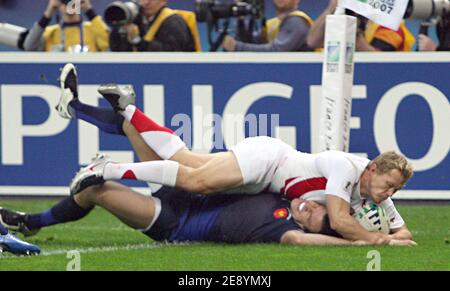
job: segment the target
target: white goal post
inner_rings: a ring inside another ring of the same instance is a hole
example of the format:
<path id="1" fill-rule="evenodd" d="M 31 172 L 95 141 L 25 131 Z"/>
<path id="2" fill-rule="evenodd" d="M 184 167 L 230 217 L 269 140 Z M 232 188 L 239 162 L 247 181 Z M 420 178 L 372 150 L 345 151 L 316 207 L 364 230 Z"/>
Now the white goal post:
<path id="1" fill-rule="evenodd" d="M 355 49 L 357 19 L 352 16 L 344 15 L 342 9 L 338 8 L 336 14 L 327 16 L 326 21 L 323 68 L 322 71 L 322 93 L 319 134 L 319 151 L 336 150 L 348 152 L 349 146 L 350 120 L 351 114 L 351 95 L 353 83 L 354 64 L 353 60 Z"/>

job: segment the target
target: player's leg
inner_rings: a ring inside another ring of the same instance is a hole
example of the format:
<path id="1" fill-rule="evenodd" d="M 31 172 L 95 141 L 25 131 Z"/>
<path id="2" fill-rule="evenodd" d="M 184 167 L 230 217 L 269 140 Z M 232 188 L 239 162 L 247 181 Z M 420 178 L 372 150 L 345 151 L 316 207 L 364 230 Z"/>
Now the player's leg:
<path id="1" fill-rule="evenodd" d="M 0 208 L 0 222 L 5 226 L 11 230 L 19 232 L 27 236 L 35 235 L 41 228 L 57 224 L 64 223 L 81 219 L 90 213 L 94 206 L 94 204 L 87 205 L 83 207 L 76 203 L 73 196 L 63 198 L 63 199 L 53 206 L 46 210 L 38 213 L 33 213 L 29 214 L 8 209 Z"/>
<path id="2" fill-rule="evenodd" d="M 87 208 L 97 205 L 103 208 L 118 218 L 124 223 L 129 226 L 136 229 L 146 229 L 153 222 L 157 208 L 155 204 L 155 198 L 145 196 L 132 190 L 128 187 L 111 181 L 99 186 L 90 187 L 73 197 L 79 206 Z"/>
<path id="3" fill-rule="evenodd" d="M 98 92 L 106 99 L 110 102 L 114 110 L 122 115 L 137 131 L 142 138 L 159 157 L 164 160 L 170 159 L 175 153 L 182 149 L 186 148 L 184 142 L 169 128 L 161 126 L 148 117 L 140 110 L 135 105 L 135 99 L 134 92 L 132 93 L 128 92 L 118 85 L 116 84 L 108 84 L 99 86 Z"/>
<path id="4" fill-rule="evenodd" d="M 76 69 L 73 64 L 69 63 L 63 67 L 60 75 L 61 93 L 60 101 L 56 107 L 60 116 L 67 119 L 78 118 L 83 120 L 96 126 L 102 131 L 113 134 L 127 135 L 138 155 L 141 161 L 159 160 L 161 155 L 166 160 L 169 156 L 173 160 L 191 167 L 197 168 L 213 157 L 209 154 L 197 154 L 190 151 L 186 148 L 180 138 L 175 135 L 173 131 L 168 128 L 159 125 L 148 117 L 138 110 L 134 119 L 130 119 L 133 123 L 126 122 L 124 117 L 111 108 L 101 108 L 84 104 L 78 99 L 78 78 Z M 100 86 L 99 92 L 109 98 L 113 95 L 126 100 L 131 104 L 135 104 L 135 94 L 132 88 L 128 87 L 120 87 L 116 85 Z M 146 146 L 140 141 L 139 136 L 148 145 Z M 138 132 L 136 128 L 140 129 L 145 128 L 144 132 Z M 147 130 L 154 131 L 154 133 L 146 133 Z M 151 147 L 155 147 L 156 151 Z M 153 140 L 151 136 L 155 137 Z"/>
<path id="5" fill-rule="evenodd" d="M 105 180 L 129 179 L 159 184 L 166 186 L 175 187 L 191 192 L 196 193 L 207 194 L 214 193 L 238 187 L 243 184 L 243 180 L 239 166 L 235 156 L 232 152 L 225 152 L 214 155 L 214 157 L 200 167 L 196 168 L 189 167 L 170 160 L 135 163 L 127 163 L 119 164 L 110 162 L 105 165 L 102 172 L 102 178 Z M 87 166 L 96 172 L 95 165 L 94 168 Z"/>
<path id="6" fill-rule="evenodd" d="M 199 168 L 192 168 L 184 166 L 180 166 L 177 175 L 175 186 L 190 192 L 206 194 L 221 192 L 242 186 L 244 182 L 240 168 L 235 156 L 232 152 L 228 151 L 228 152 L 219 153 Z"/>
<path id="7" fill-rule="evenodd" d="M 7 209 L 1 208 L 0 213 L 1 224 L 14 231 L 22 232 L 25 236 L 30 236 L 36 234 L 41 228 L 63 223 L 80 220 L 90 213 L 93 208 L 97 205 L 104 208 L 116 216 L 126 224 L 134 228 L 140 229 L 144 229 L 148 227 L 152 221 L 155 211 L 153 199 L 142 195 L 133 191 L 127 187 L 114 182 L 108 182 L 101 186 L 90 187 L 76 195 L 65 198 L 50 208 L 40 213 L 28 214 Z"/>
<path id="8" fill-rule="evenodd" d="M 144 139 L 145 134 L 139 133 L 135 126 L 134 126 L 128 121 L 124 121 L 123 126 L 123 130 L 132 145 L 140 160 L 141 161 L 161 160 L 161 157 L 149 146 L 153 143 L 146 142 Z M 183 146 L 170 157 L 170 160 L 175 161 L 183 165 L 193 168 L 198 168 L 216 156 L 216 154 L 201 154 L 195 153 Z M 139 118 L 140 122 L 151 124 L 156 124 L 152 119 L 144 115 Z M 171 130 L 158 125 L 152 128 L 163 128 L 165 133 L 159 133 L 165 138 L 173 139 L 170 137 L 164 137 L 166 132 L 171 132 Z M 172 143 L 168 142 L 167 147 L 170 147 Z M 175 135 L 174 138 L 180 140 L 178 136 Z M 155 136 L 159 135 L 155 132 Z M 134 122 L 137 124 L 138 120 Z"/>
<path id="9" fill-rule="evenodd" d="M 115 163 L 109 160 L 104 156 L 99 156 L 94 159 L 92 163 L 78 172 L 70 185 L 71 194 L 76 194 L 90 186 L 101 184 L 106 180 L 112 180 L 129 179 L 159 184 L 171 187 L 177 187 L 187 191 L 207 194 L 242 186 L 243 180 L 239 165 L 235 156 L 232 152 L 224 152 L 217 155 L 199 168 L 193 168 L 182 165 L 177 162 L 169 160 L 134 163 Z"/>
<path id="10" fill-rule="evenodd" d="M 127 122 L 124 123 L 123 130 L 130 140 L 133 145 L 138 135 L 160 159 L 177 161 L 181 164 L 191 167 L 196 168 L 202 165 L 214 157 L 214 154 L 199 154 L 191 152 L 180 138 L 176 135 L 174 131 L 157 123 L 149 117 L 144 114 L 140 109 L 135 106 L 133 97 L 119 86 L 115 84 L 101 85 L 98 90 L 101 95 L 110 102 L 114 109 L 124 117 Z M 139 146 L 134 149 L 142 148 Z"/>
<path id="11" fill-rule="evenodd" d="M 96 126 L 103 131 L 112 134 L 125 135 L 123 131 L 122 126 L 124 119 L 122 116 L 110 108 L 100 108 L 82 103 L 78 98 L 78 78 L 75 66 L 69 62 L 63 68 L 60 75 L 61 96 L 58 104 L 56 108 L 60 116 L 67 119 L 71 119 L 76 118 L 81 119 Z"/>
<path id="12" fill-rule="evenodd" d="M 283 160 L 284 152 L 292 149 L 279 140 L 268 137 L 253 137 L 243 140 L 227 152 L 219 153 L 202 166 L 194 169 L 180 166 L 177 175 L 176 186 L 192 192 L 199 192 L 205 194 L 220 192 L 255 194 L 259 193 L 268 187 L 272 181 L 275 172 L 279 167 Z"/>
<path id="13" fill-rule="evenodd" d="M 123 125 L 123 130 L 128 138 L 139 158 L 141 162 L 145 161 L 162 160 L 149 146 L 143 139 L 136 129 L 126 120 Z M 191 151 L 186 148 L 183 148 L 176 153 L 169 159 L 179 163 L 186 166 L 193 168 L 197 168 L 203 165 L 217 155 L 216 153 L 212 154 L 201 154 L 195 153 Z"/>
<path id="14" fill-rule="evenodd" d="M 205 194 L 228 190 L 242 186 L 252 186 L 250 193 L 257 193 L 266 188 L 271 182 L 275 172 L 282 162 L 287 151 L 292 150 L 289 146 L 276 139 L 265 137 L 253 137 L 241 142 L 228 152 L 219 153 L 198 168 L 192 168 L 170 160 L 152 161 L 137 163 L 115 163 L 103 156 L 99 156 L 89 165 L 78 172 L 70 185 L 71 194 L 75 194 L 90 186 L 100 184 L 107 180 L 129 179 L 159 184 L 171 187 L 177 187 L 187 191 Z"/>
<path id="15" fill-rule="evenodd" d="M 173 160 L 194 168 L 198 167 L 213 157 L 209 154 L 197 154 L 189 151 L 179 137 L 175 135 L 173 131 L 158 124 L 145 115 L 138 109 L 135 118 L 130 119 L 133 123 L 126 122 L 124 117 L 111 108 L 101 108 L 84 104 L 78 99 L 78 78 L 75 66 L 69 62 L 63 68 L 60 76 L 61 94 L 60 101 L 56 108 L 60 116 L 67 119 L 78 118 L 83 120 L 96 126 L 103 131 L 108 133 L 122 135 L 127 135 L 138 155 L 141 161 L 158 160 L 161 156 L 166 160 L 169 156 Z M 111 96 L 118 96 L 130 104 L 135 104 L 135 95 L 134 90 L 130 87 L 121 87 L 117 85 L 105 85 L 99 87 L 99 92 L 111 99 Z M 140 136 L 150 146 L 145 146 L 137 137 Z M 139 132 L 135 129 L 140 129 L 145 132 Z M 170 132 L 173 136 L 166 136 Z M 156 152 L 151 146 L 157 148 Z"/>
<path id="16" fill-rule="evenodd" d="M 141 162 L 147 161 L 151 161 L 162 160 L 148 145 L 142 138 L 136 130 L 128 121 L 124 121 L 123 126 L 123 130 L 132 146 L 138 157 Z"/>
<path id="17" fill-rule="evenodd" d="M 218 153 L 215 155 L 203 165 L 197 168 L 191 168 L 180 165 L 178 171 L 175 183 L 175 186 L 191 192 L 197 192 L 205 194 L 221 192 L 226 191 L 236 193 L 256 194 L 267 188 L 270 184 L 274 174 L 283 160 L 283 153 L 291 148 L 279 140 L 268 137 L 254 137 L 243 140 L 227 152 Z"/>

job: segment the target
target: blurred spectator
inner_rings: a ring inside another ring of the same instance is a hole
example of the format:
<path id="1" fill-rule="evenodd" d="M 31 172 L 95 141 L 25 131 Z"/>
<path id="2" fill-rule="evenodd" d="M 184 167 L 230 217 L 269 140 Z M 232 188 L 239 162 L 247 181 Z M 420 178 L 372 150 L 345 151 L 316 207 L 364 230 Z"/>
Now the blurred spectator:
<path id="1" fill-rule="evenodd" d="M 109 37 L 108 28 L 100 16 L 97 15 L 92 6 L 90 0 L 82 0 L 78 2 L 81 9 L 77 9 L 77 5 L 70 6 L 70 1 L 60 0 L 49 0 L 47 7 L 41 19 L 33 25 L 24 41 L 24 49 L 27 51 L 51 51 L 86 52 L 106 51 L 109 47 Z M 62 18 L 58 24 L 48 26 L 53 16 L 57 10 Z M 82 10 L 90 21 L 82 21 L 81 16 Z"/>
<path id="2" fill-rule="evenodd" d="M 430 37 L 423 33 L 419 34 L 418 47 L 419 51 L 450 51 L 450 11 L 445 16 L 440 18 L 436 26 L 436 33 L 439 40 L 439 44 L 435 43 Z"/>
<path id="3" fill-rule="evenodd" d="M 399 29 L 395 31 L 377 24 L 358 15 L 358 29 L 356 41 L 356 51 L 410 51 L 415 41 L 414 37 L 407 28 L 403 20 Z M 337 5 L 337 0 L 330 0 L 329 5 L 319 17 L 312 26 L 309 32 L 307 42 L 309 47 L 316 48 L 322 48 L 324 43 L 325 21 L 327 16 L 334 13 Z"/>
<path id="4" fill-rule="evenodd" d="M 267 36 L 267 43 L 259 44 L 241 42 L 230 36 L 226 36 L 221 46 L 227 51 L 267 51 L 265 52 L 274 51 L 307 51 L 311 50 L 306 43 L 308 32 L 313 22 L 311 18 L 305 13 L 297 9 L 301 0 L 272 0 L 277 12 L 277 17 L 268 20 L 266 24 Z"/>
<path id="5" fill-rule="evenodd" d="M 365 28 L 362 27 L 358 29 L 356 48 L 357 51 L 411 51 L 415 41 L 415 38 L 407 28 L 403 20 L 400 26 L 400 28 L 396 31 L 390 29 L 379 25 L 372 21 L 368 21 Z"/>
<path id="6" fill-rule="evenodd" d="M 15 0 L 0 0 L 0 7 L 2 7 L 3 9 L 3 7 L 7 8 L 14 7 L 16 5 Z"/>
<path id="7" fill-rule="evenodd" d="M 176 11 L 167 7 L 167 0 L 139 0 L 142 15 L 138 19 L 137 23 L 131 23 L 124 26 L 127 36 L 126 40 L 128 43 L 123 50 L 124 44 L 117 43 L 117 41 L 124 41 L 123 38 L 119 38 L 111 36 L 111 44 L 112 50 L 118 50 L 157 51 L 195 51 L 200 49 L 200 44 L 195 24 L 195 33 L 185 20 L 190 16 L 187 11 Z M 190 12 L 191 16 L 195 16 L 194 12 Z M 183 12 L 186 13 L 181 16 Z"/>

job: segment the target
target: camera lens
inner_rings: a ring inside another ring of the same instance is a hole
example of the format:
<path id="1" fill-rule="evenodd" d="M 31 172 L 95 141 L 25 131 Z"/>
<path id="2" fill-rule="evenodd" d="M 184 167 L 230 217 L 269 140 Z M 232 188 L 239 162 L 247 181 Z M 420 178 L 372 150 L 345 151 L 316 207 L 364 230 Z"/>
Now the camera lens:
<path id="1" fill-rule="evenodd" d="M 139 13 L 139 6 L 134 2 L 130 1 L 128 2 L 114 1 L 105 9 L 104 14 L 104 18 L 107 24 L 111 26 L 122 25 L 129 23 L 135 20 Z"/>
<path id="2" fill-rule="evenodd" d="M 127 18 L 126 11 L 120 7 L 116 6 L 110 6 L 105 10 L 104 17 L 106 22 L 111 25 L 120 24 L 118 23 L 122 24 L 124 22 L 126 22 Z"/>

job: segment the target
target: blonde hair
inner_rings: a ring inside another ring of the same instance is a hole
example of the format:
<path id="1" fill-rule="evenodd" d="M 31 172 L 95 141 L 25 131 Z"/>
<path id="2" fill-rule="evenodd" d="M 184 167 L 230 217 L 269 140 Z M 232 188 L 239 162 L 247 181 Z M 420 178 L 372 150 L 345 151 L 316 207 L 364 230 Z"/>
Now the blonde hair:
<path id="1" fill-rule="evenodd" d="M 413 168 L 411 164 L 407 160 L 404 156 L 394 151 L 388 151 L 381 154 L 372 160 L 370 164 L 374 164 L 377 166 L 377 170 L 376 170 L 378 174 L 384 174 L 389 172 L 395 169 L 399 171 L 404 179 L 403 184 L 407 182 L 413 175 Z"/>

